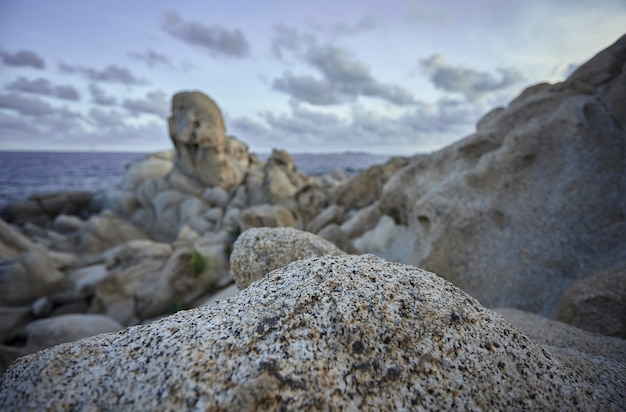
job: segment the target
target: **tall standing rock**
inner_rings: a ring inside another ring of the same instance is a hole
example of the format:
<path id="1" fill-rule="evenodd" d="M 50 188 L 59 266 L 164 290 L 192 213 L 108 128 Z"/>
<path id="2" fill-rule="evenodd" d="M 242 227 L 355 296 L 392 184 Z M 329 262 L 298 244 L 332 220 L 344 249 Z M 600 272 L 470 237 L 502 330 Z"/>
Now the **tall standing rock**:
<path id="1" fill-rule="evenodd" d="M 387 184 L 380 205 L 380 211 L 394 219 L 394 227 L 383 241 L 360 243 L 382 245 L 376 250 L 362 250 L 431 270 L 443 276 L 490 307 L 514 307 L 550 316 L 554 315 L 560 296 L 568 286 L 591 273 L 604 270 L 626 261 L 626 63 L 626 35 L 581 67 L 565 82 L 553 85 L 541 84 L 528 88 L 505 109 L 497 109 L 486 115 L 478 124 L 476 133 L 429 156 L 418 158 L 394 176 Z M 382 230 L 373 230 L 370 237 Z"/>
<path id="2" fill-rule="evenodd" d="M 169 129 L 171 138 L 177 152 L 176 167 L 180 172 L 195 178 L 203 184 L 210 186 L 220 186 L 228 188 L 238 185 L 243 179 L 247 160 L 242 164 L 225 152 L 228 147 L 228 153 L 236 153 L 237 157 L 247 157 L 247 147 L 239 145 L 230 137 L 226 138 L 223 116 L 217 104 L 209 97 L 199 92 L 181 92 L 174 96 L 172 102 L 172 114 L 169 120 Z"/>

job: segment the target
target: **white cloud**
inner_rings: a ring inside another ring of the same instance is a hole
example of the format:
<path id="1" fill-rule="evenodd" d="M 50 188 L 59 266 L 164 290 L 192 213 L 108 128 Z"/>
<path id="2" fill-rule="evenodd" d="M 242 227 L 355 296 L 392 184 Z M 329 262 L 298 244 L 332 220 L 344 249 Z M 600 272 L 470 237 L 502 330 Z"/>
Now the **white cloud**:
<path id="1" fill-rule="evenodd" d="M 40 78 L 35 80 L 29 80 L 23 77 L 20 77 L 12 83 L 6 85 L 6 90 L 44 95 L 66 100 L 76 101 L 80 99 L 80 94 L 72 85 L 54 85 L 48 80 L 44 78 Z"/>
<path id="2" fill-rule="evenodd" d="M 60 72 L 73 74 L 75 73 L 80 74 L 92 81 L 97 81 L 122 84 L 127 85 L 141 85 L 148 84 L 147 80 L 137 77 L 126 68 L 121 67 L 114 65 L 110 65 L 103 70 L 99 70 L 80 66 L 74 66 L 61 63 L 59 66 Z"/>
<path id="3" fill-rule="evenodd" d="M 123 107 L 135 115 L 138 115 L 142 113 L 153 114 L 159 117 L 164 118 L 168 116 L 169 110 L 169 102 L 166 93 L 158 90 L 147 93 L 146 98 L 144 99 L 124 99 Z"/>
<path id="4" fill-rule="evenodd" d="M 162 24 L 162 29 L 172 36 L 190 45 L 202 47 L 208 50 L 213 57 L 247 57 L 250 53 L 250 47 L 244 35 L 240 30 L 236 29 L 229 30 L 219 25 L 207 26 L 199 22 L 185 21 L 174 11 L 169 11 L 163 15 Z"/>
<path id="5" fill-rule="evenodd" d="M 447 92 L 459 93 L 463 95 L 470 101 L 475 101 L 488 94 L 498 91 L 505 90 L 524 81 L 524 76 L 516 70 L 508 68 L 500 68 L 496 70 L 498 74 L 496 75 L 486 72 L 481 72 L 474 69 L 458 65 L 453 65 L 446 62 L 442 55 L 437 54 L 425 59 L 419 61 L 425 73 L 436 87 Z"/>
<path id="6" fill-rule="evenodd" d="M 0 51 L 0 57 L 6 66 L 19 67 L 32 67 L 38 69 L 44 69 L 45 65 L 44 59 L 36 53 L 32 51 L 28 50 L 21 50 L 14 53 L 6 52 L 8 51 Z"/>
<path id="7" fill-rule="evenodd" d="M 408 106 L 415 103 L 414 97 L 410 91 L 398 85 L 379 82 L 372 76 L 370 68 L 367 64 L 353 57 L 345 47 L 340 47 L 330 44 L 319 45 L 314 39 L 307 39 L 291 44 L 286 44 L 280 41 L 273 46 L 279 45 L 278 52 L 300 49 L 302 43 L 306 43 L 306 49 L 301 57 L 303 61 L 321 73 L 321 78 L 308 75 L 295 75 L 289 71 L 285 71 L 281 77 L 275 79 L 272 84 L 273 89 L 287 94 L 297 101 L 305 102 L 315 105 L 329 105 L 353 102 L 361 96 L 381 99 L 399 106 Z M 286 32 L 280 28 L 278 40 L 282 38 Z"/>

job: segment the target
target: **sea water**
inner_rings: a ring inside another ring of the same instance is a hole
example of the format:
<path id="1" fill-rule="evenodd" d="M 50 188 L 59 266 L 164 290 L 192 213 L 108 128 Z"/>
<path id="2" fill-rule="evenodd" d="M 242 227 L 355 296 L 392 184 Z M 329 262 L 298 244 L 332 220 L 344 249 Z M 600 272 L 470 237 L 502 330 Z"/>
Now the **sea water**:
<path id="1" fill-rule="evenodd" d="M 146 153 L 65 152 L 16 152 L 0 151 L 0 210 L 10 203 L 27 199 L 31 194 L 70 190 L 82 190 L 94 192 L 116 185 L 121 182 L 125 171 L 125 166 L 130 162 L 146 155 Z M 317 175 L 337 170 L 355 173 L 375 164 L 383 164 L 390 156 L 359 153 L 316 154 L 304 153 L 292 155 L 297 168 L 300 172 L 310 175 Z M 267 159 L 268 154 L 260 154 L 259 157 L 263 160 Z"/>

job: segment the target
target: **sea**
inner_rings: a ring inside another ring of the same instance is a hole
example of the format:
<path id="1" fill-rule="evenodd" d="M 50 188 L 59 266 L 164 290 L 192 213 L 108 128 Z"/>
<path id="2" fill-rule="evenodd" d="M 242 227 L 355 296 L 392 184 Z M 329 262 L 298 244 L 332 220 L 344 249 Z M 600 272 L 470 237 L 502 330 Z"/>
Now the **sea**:
<path id="1" fill-rule="evenodd" d="M 30 195 L 67 190 L 82 190 L 94 192 L 119 184 L 124 176 L 126 164 L 144 156 L 148 153 L 66 152 L 0 151 L 0 212 L 10 203 L 26 200 Z M 359 152 L 348 152 L 346 153 L 301 153 L 291 154 L 299 171 L 308 175 L 318 175 L 337 170 L 342 170 L 352 175 L 375 164 L 381 164 L 388 160 L 391 156 L 370 154 Z M 261 153 L 258 158 L 265 161 L 270 155 Z"/>

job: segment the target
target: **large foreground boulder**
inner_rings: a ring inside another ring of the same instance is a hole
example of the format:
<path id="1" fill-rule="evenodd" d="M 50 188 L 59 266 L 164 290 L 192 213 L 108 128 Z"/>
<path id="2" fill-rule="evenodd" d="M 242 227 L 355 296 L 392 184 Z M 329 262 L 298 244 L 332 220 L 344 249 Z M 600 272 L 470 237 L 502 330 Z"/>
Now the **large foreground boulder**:
<path id="1" fill-rule="evenodd" d="M 478 124 L 476 133 L 436 153 L 418 158 L 397 173 L 386 185 L 379 210 L 394 220 L 380 220 L 382 225 L 354 244 L 364 252 L 375 253 L 388 259 L 419 266 L 445 277 L 489 307 L 514 307 L 554 317 L 561 294 L 571 285 L 591 273 L 608 269 L 626 260 L 626 109 L 626 35 L 613 45 L 582 66 L 565 82 L 553 85 L 540 84 L 527 89 L 505 109 L 496 109 L 485 116 Z"/>
<path id="2" fill-rule="evenodd" d="M 58 346 L 17 360 L 5 374 L 0 386 L 0 408 L 8 410 L 19 408 L 75 410 L 98 409 L 151 410 L 160 409 L 235 410 L 297 410 L 464 409 L 517 410 L 618 409 L 624 405 L 623 379 L 605 385 L 579 375 L 522 335 L 505 320 L 441 278 L 415 268 L 386 262 L 373 256 L 329 256 L 300 261 L 272 273 L 233 297 L 199 309 L 179 313 L 154 323 Z"/>

